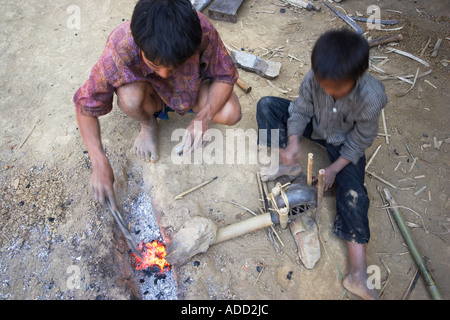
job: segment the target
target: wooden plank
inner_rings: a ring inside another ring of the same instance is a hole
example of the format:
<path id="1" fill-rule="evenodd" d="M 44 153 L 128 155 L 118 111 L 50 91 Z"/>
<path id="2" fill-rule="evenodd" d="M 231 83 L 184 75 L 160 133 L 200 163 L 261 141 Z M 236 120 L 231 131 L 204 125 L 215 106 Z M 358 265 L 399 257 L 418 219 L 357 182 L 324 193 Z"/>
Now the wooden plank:
<path id="1" fill-rule="evenodd" d="M 209 18 L 229 22 L 236 23 L 237 19 L 237 12 L 241 4 L 242 4 L 243 0 L 217 0 L 209 7 L 208 12 Z"/>

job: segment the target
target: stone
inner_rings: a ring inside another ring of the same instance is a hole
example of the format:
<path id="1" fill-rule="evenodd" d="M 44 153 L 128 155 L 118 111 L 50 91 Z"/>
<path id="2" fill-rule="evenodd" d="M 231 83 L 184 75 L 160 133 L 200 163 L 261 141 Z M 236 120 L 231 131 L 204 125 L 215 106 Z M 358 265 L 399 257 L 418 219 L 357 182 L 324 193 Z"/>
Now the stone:
<path id="1" fill-rule="evenodd" d="M 173 236 L 168 243 L 166 247 L 167 256 L 164 258 L 172 265 L 181 266 L 198 253 L 204 253 L 216 240 L 217 228 L 214 223 L 210 220 L 199 216 L 195 216 L 185 222 L 182 226 Z"/>
<path id="2" fill-rule="evenodd" d="M 209 17 L 213 19 L 229 22 L 236 23 L 237 19 L 237 12 L 239 8 L 243 1 L 244 0 L 215 0 L 215 2 L 209 7 L 208 12 Z"/>
<path id="3" fill-rule="evenodd" d="M 260 57 L 244 52 L 236 50 L 231 50 L 231 57 L 237 67 L 239 67 L 247 71 L 255 72 L 257 74 L 261 76 L 269 79 L 273 79 L 277 77 L 280 73 L 281 63 L 262 59 Z"/>
<path id="4" fill-rule="evenodd" d="M 191 0 L 191 2 L 194 7 L 197 11 L 201 11 L 212 1 L 210 0 Z"/>
<path id="5" fill-rule="evenodd" d="M 319 238 L 317 225 L 310 212 L 309 212 L 290 222 L 291 233 L 294 237 L 298 249 L 298 253 L 299 257 L 303 264 L 307 269 L 312 269 L 320 258 L 321 254 Z"/>

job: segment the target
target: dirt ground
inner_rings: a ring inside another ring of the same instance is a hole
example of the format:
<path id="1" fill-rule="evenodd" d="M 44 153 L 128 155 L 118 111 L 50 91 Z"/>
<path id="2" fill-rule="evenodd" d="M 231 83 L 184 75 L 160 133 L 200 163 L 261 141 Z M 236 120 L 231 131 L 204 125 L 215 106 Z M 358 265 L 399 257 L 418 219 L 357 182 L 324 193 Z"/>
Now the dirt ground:
<path id="1" fill-rule="evenodd" d="M 71 100 L 75 91 L 85 81 L 103 49 L 107 37 L 113 28 L 131 16 L 135 1 L 6 1 L 2 3 L 1 19 L 0 104 L 1 115 L 0 158 L 0 299 L 120 299 L 141 298 L 138 288 L 138 273 L 131 269 L 123 241 L 108 210 L 94 201 L 90 186 L 91 169 L 88 155 L 79 133 Z M 450 297 L 448 229 L 450 204 L 450 144 L 449 39 L 450 1 L 397 0 L 373 1 L 344 0 L 339 6 L 349 14 L 366 16 L 369 5 L 379 5 L 382 19 L 399 19 L 398 25 L 384 28 L 403 28 L 397 31 L 367 30 L 365 23 L 359 23 L 366 31 L 367 39 L 401 33 L 404 39 L 394 47 L 422 58 L 429 63 L 430 68 L 397 53 L 389 53 L 386 45 L 370 50 L 374 67 L 387 56 L 388 61 L 377 67 L 386 73 L 374 72 L 377 78 L 387 75 L 413 75 L 431 70 L 430 74 L 416 80 L 413 89 L 403 95 L 412 85 L 398 80 L 383 80 L 389 99 L 385 112 L 388 140 L 380 134 L 366 153 L 368 158 L 381 146 L 368 170 L 397 187 L 389 186 L 377 178 L 366 174 L 366 184 L 371 202 L 369 213 L 371 236 L 367 249 L 367 264 L 379 266 L 384 288 L 383 299 L 401 299 L 415 273 L 415 265 L 401 234 L 384 209 L 377 187 L 389 189 L 401 209 L 419 250 L 429 259 L 428 265 L 444 299 Z M 173 130 L 186 127 L 193 115 L 170 115 L 169 120 L 160 122 L 160 161 L 154 164 L 140 162 L 129 152 L 140 126 L 115 107 L 110 114 L 101 118 L 103 143 L 115 173 L 115 188 L 126 217 L 131 202 L 143 189 L 151 195 L 154 213 L 167 238 L 191 217 L 199 215 L 213 220 L 218 227 L 236 222 L 243 210 L 229 202 L 241 204 L 256 211 L 261 205 L 256 177 L 261 164 L 174 164 L 170 153 L 179 140 L 171 140 Z M 348 272 L 346 244 L 332 234 L 335 206 L 334 197 L 325 197 L 320 226 L 322 257 L 311 271 L 298 262 L 295 242 L 289 230 L 276 229 L 284 244 L 278 252 L 269 241 L 266 231 L 262 230 L 213 246 L 175 271 L 180 299 L 360 299 L 344 290 L 340 276 Z M 270 59 L 282 63 L 281 75 L 273 81 L 274 89 L 263 77 L 239 69 L 241 78 L 253 88 L 250 95 L 235 87 L 242 106 L 243 118 L 233 129 L 256 129 L 256 103 L 263 96 L 271 95 L 295 99 L 302 76 L 310 69 L 309 56 L 315 41 L 325 30 L 347 26 L 322 4 L 322 12 L 295 10 L 276 0 L 246 0 L 240 7 L 236 24 L 213 20 L 224 42 L 230 46 L 268 58 L 267 49 L 280 48 Z M 328 164 L 326 152 L 321 148 L 309 142 L 302 161 L 305 166 L 307 152 L 315 153 L 314 173 Z M 432 299 L 421 277 L 409 299 L 426 300 Z M 215 176 L 217 180 L 178 201 L 173 200 L 173 196 Z M 74 29 L 67 23 L 74 11 L 72 5 L 80 10 L 80 26 Z M 443 39 L 436 56 L 432 57 L 432 50 L 438 38 Z M 405 145 L 418 160 L 415 167 Z M 227 128 L 215 125 L 225 136 Z M 240 219 L 250 218 L 252 214 L 246 213 Z M 380 133 L 385 131 L 380 118 Z M 263 265 L 262 274 L 256 269 Z M 421 52 L 430 38 L 429 45 Z"/>

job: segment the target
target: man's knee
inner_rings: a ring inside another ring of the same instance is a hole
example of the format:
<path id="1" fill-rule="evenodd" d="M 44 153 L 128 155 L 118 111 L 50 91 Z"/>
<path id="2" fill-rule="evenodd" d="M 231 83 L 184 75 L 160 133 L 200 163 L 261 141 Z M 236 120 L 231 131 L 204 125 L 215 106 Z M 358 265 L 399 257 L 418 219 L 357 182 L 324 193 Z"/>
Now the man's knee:
<path id="1" fill-rule="evenodd" d="M 236 124 L 241 120 L 242 116 L 241 106 L 239 100 L 235 94 L 233 93 L 231 98 L 230 99 L 224 106 L 214 118 L 214 122 L 222 124 L 231 126 Z"/>
<path id="2" fill-rule="evenodd" d="M 230 125 L 234 125 L 238 123 L 242 118 L 242 112 L 240 104 L 238 100 L 237 102 L 233 103 L 232 110 L 228 118 L 227 124 Z"/>
<path id="3" fill-rule="evenodd" d="M 134 83 L 129 83 L 117 88 L 118 105 L 122 110 L 127 111 L 135 111 L 143 108 L 144 103 L 148 84 L 145 82 L 132 82 Z"/>

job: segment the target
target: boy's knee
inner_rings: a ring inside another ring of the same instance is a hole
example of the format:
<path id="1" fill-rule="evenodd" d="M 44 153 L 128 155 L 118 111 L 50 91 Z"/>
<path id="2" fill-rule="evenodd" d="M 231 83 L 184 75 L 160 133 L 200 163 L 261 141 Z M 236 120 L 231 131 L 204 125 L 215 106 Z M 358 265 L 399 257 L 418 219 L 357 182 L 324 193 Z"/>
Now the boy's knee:
<path id="1" fill-rule="evenodd" d="M 258 115 L 263 116 L 267 114 L 267 113 L 270 109 L 272 102 L 272 101 L 271 97 L 263 97 L 258 101 L 257 106 L 257 117 Z"/>

